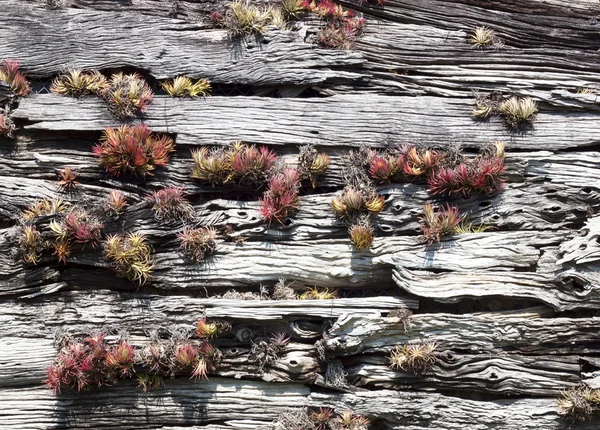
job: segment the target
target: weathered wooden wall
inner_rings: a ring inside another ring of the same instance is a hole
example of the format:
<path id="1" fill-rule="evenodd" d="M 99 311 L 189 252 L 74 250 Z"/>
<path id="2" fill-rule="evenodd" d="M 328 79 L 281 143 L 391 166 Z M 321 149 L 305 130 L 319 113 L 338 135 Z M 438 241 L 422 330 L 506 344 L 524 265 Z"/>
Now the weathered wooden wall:
<path id="1" fill-rule="evenodd" d="M 598 95 L 577 93 L 580 87 L 600 87 L 600 5 L 591 1 L 388 0 L 383 8 L 340 1 L 366 14 L 367 30 L 353 51 L 324 50 L 303 40 L 308 26 L 296 31 L 270 30 L 262 37 L 231 41 L 224 30 L 212 28 L 206 15 L 219 1 L 110 1 L 66 0 L 56 9 L 40 1 L 0 0 L 0 58 L 19 59 L 27 76 L 45 81 L 69 66 L 103 69 L 134 68 L 158 80 L 183 74 L 210 79 L 214 85 L 243 87 L 250 95 L 187 100 L 156 96 L 144 120 L 155 130 L 173 134 L 178 148 L 168 166 L 148 180 L 132 184 L 109 178 L 90 153 L 104 128 L 118 124 L 99 99 L 36 94 L 21 100 L 12 115 L 19 129 L 14 140 L 0 141 L 0 429 L 83 428 L 253 429 L 268 426 L 284 408 L 306 405 L 351 409 L 372 419 L 374 429 L 598 429 L 593 423 L 573 424 L 556 414 L 556 396 L 583 381 L 598 386 L 596 370 L 600 367 L 600 215 L 600 131 Z M 342 165 L 349 149 L 364 145 L 380 147 L 390 142 L 477 148 L 496 140 L 506 141 L 509 183 L 502 194 L 456 201 L 472 221 L 497 227 L 491 232 L 453 237 L 428 248 L 417 235 L 418 218 L 429 195 L 424 185 L 398 184 L 378 188 L 386 198 L 385 210 L 375 219 L 376 239 L 372 250 L 356 252 L 348 242 L 346 228 L 328 208 L 332 197 L 343 188 Z M 176 325 L 190 326 L 201 314 L 230 320 L 234 330 L 220 341 L 225 361 L 210 381 L 193 383 L 184 376 L 168 381 L 164 390 L 143 395 L 132 381 L 83 393 L 67 392 L 57 397 L 41 385 L 45 369 L 57 352 L 52 342 L 57 328 L 79 333 L 106 326 L 129 330 L 134 344 L 147 344 L 149 330 Z M 76 255 L 65 266 L 49 260 L 31 268 L 16 255 L 21 211 L 38 198 L 57 194 L 55 169 L 68 166 L 78 169 L 82 184 L 67 198 L 90 206 L 113 188 L 122 189 L 134 203 L 122 222 L 106 232 L 134 229 L 147 234 L 156 252 L 157 270 L 153 282 L 141 288 L 115 277 L 98 250 Z M 284 227 L 263 225 L 257 199 L 240 202 L 235 189 L 224 189 L 216 199 L 214 190 L 190 179 L 190 148 L 236 140 L 268 145 L 292 161 L 299 145 L 312 143 L 332 156 L 332 166 L 317 190 L 302 197 L 301 211 Z M 223 243 L 205 265 L 191 265 L 178 253 L 175 238 L 179 228 L 156 224 L 144 195 L 165 185 L 186 186 L 194 200 L 198 225 L 231 226 L 246 239 L 243 244 Z M 541 110 L 531 131 L 511 133 L 500 120 L 474 121 L 470 116 L 474 90 L 533 96 Z M 271 286 L 282 276 L 301 285 L 342 288 L 349 297 L 333 301 L 246 301 L 205 297 L 236 288 L 258 292 L 260 284 Z M 395 345 L 420 339 L 440 342 L 440 361 L 423 377 L 389 369 L 387 355 Z M 286 356 L 263 372 L 247 361 L 249 345 L 241 338 L 244 329 L 256 333 L 283 328 L 294 335 Z M 480 24 L 493 28 L 506 44 L 500 50 L 474 50 L 466 41 L 467 33 Z M 314 343 L 322 339 L 330 361 L 343 364 L 349 385 L 333 387 Z M 388 312 L 399 307 L 412 308 L 416 315 L 407 332 Z M 320 97 L 296 97 L 308 88 Z M 282 98 L 261 97 L 277 89 Z"/>

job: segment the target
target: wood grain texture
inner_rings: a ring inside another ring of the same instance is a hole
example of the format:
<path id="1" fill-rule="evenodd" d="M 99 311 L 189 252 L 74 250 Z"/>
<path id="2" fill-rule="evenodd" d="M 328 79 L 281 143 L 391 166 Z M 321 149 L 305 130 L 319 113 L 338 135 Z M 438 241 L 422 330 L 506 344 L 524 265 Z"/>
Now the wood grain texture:
<path id="1" fill-rule="evenodd" d="M 600 350 L 597 342 L 600 277 L 600 162 L 597 94 L 582 94 L 579 89 L 600 87 L 597 1 L 388 0 L 382 8 L 373 2 L 340 1 L 366 15 L 367 29 L 352 51 L 320 49 L 310 41 L 320 23 L 311 18 L 296 24 L 290 32 L 270 28 L 263 36 L 231 41 L 225 30 L 213 28 L 208 15 L 219 3 L 213 0 L 156 1 L 63 0 L 58 8 L 48 8 L 45 1 L 0 0 L 0 58 L 20 58 L 27 76 L 45 80 L 69 66 L 115 70 L 140 70 L 151 82 L 184 74 L 231 86 L 244 86 L 258 95 L 179 100 L 157 95 L 146 115 L 135 120 L 174 137 L 178 147 L 167 166 L 148 179 L 109 178 L 90 153 L 104 128 L 119 125 L 102 100 L 41 94 L 9 101 L 17 128 L 16 139 L 0 139 L 0 345 L 0 429 L 110 428 L 267 430 L 283 409 L 326 406 L 365 414 L 372 422 L 371 430 L 463 429 L 534 430 L 596 429 L 595 422 L 575 424 L 557 414 L 555 396 L 581 383 L 599 388 Z M 471 222 L 495 227 L 486 233 L 449 236 L 428 248 L 417 231 L 424 202 L 445 203 L 429 194 L 424 183 L 382 184 L 377 189 L 385 198 L 385 209 L 374 218 L 376 240 L 370 250 L 358 252 L 350 245 L 346 226 L 335 218 L 329 203 L 343 188 L 348 151 L 363 145 L 380 148 L 390 144 L 428 145 L 443 149 L 460 146 L 469 154 L 497 139 L 506 141 L 507 186 L 500 194 L 452 200 Z M 184 374 L 167 381 L 165 390 L 143 394 L 134 380 L 77 394 L 67 389 L 56 397 L 42 386 L 45 369 L 57 352 L 53 340 L 58 329 L 81 335 L 98 328 L 114 334 L 123 329 L 137 347 L 147 344 L 154 329 L 166 337 L 173 328 L 192 330 L 200 315 L 228 320 L 233 329 L 214 341 L 224 352 L 223 364 L 208 381 L 194 383 Z M 190 148 L 211 144 L 222 145 L 235 140 L 270 146 L 288 163 L 295 165 L 298 146 L 309 143 L 330 154 L 333 164 L 316 189 L 302 188 L 300 212 L 283 226 L 265 226 L 258 210 L 262 190 L 207 186 L 190 179 Z M 157 266 L 151 283 L 143 287 L 115 277 L 100 249 L 77 252 L 62 265 L 46 254 L 38 266 L 23 265 L 17 250 L 22 222 L 20 212 L 37 199 L 59 195 L 95 211 L 105 222 L 105 234 L 136 230 L 149 236 Z M 197 215 L 192 225 L 231 226 L 244 243 L 219 242 L 217 252 L 202 265 L 191 264 L 180 252 L 176 236 L 183 224 L 160 225 L 153 217 L 146 195 L 164 186 L 184 186 Z M 541 109 L 532 128 L 511 132 L 499 118 L 475 122 L 470 114 L 476 90 L 533 97 Z M 325 301 L 216 299 L 232 289 L 256 294 L 272 287 L 283 276 L 300 292 L 312 286 L 338 289 L 343 298 Z M 438 362 L 421 377 L 389 368 L 389 353 L 397 344 L 438 341 Z M 249 360 L 250 338 L 284 330 L 292 338 L 283 356 L 262 371 Z M 110 222 L 100 212 L 102 201 L 110 189 L 124 190 L 131 204 L 120 222 Z M 505 44 L 500 50 L 474 50 L 466 41 L 467 34 L 480 24 L 493 28 Z M 60 193 L 56 185 L 56 169 L 73 166 L 79 173 L 80 186 L 72 193 Z M 416 312 L 407 326 L 388 313 L 403 306 Z M 0 103 L 8 102 L 6 86 L 0 84 Z M 282 98 L 257 96 L 276 89 Z M 346 384 L 330 379 L 335 368 Z"/>
<path id="2" fill-rule="evenodd" d="M 28 76 L 46 78 L 61 72 L 66 66 L 84 68 L 108 69 L 133 67 L 145 70 L 158 80 L 184 74 L 194 77 L 204 77 L 214 82 L 243 84 L 260 86 L 273 85 L 306 85 L 336 81 L 361 80 L 361 74 L 350 70 L 364 62 L 359 54 L 341 51 L 320 50 L 302 42 L 296 33 L 275 30 L 262 37 L 249 37 L 244 40 L 230 40 L 225 30 L 200 31 L 207 27 L 170 18 L 145 16 L 137 13 L 105 11 L 98 12 L 73 9 L 49 9 L 38 3 L 3 0 L 0 5 L 5 12 L 0 19 L 0 36 L 3 41 L 0 51 L 0 58 L 19 58 Z"/>
<path id="3" fill-rule="evenodd" d="M 540 112 L 532 129 L 523 133 L 513 133 L 498 119 L 494 118 L 486 122 L 477 121 L 471 118 L 472 100 L 431 97 L 399 97 L 376 95 L 345 94 L 324 98 L 292 99 L 276 99 L 260 97 L 245 97 L 242 105 L 235 97 L 215 97 L 197 100 L 180 100 L 158 96 L 150 106 L 144 120 L 154 131 L 176 133 L 178 145 L 222 144 L 237 140 L 253 143 L 294 146 L 311 143 L 325 147 L 370 145 L 381 146 L 387 141 L 401 143 L 446 146 L 450 142 L 459 142 L 472 147 L 479 147 L 498 140 L 507 141 L 508 149 L 553 150 L 591 146 L 597 142 L 598 128 L 595 114 L 583 112 Z M 116 124 L 103 101 L 91 97 L 76 99 L 55 95 L 36 95 L 24 99 L 14 113 L 14 119 L 26 121 L 25 129 L 40 131 L 63 131 L 68 130 L 99 131 Z"/>

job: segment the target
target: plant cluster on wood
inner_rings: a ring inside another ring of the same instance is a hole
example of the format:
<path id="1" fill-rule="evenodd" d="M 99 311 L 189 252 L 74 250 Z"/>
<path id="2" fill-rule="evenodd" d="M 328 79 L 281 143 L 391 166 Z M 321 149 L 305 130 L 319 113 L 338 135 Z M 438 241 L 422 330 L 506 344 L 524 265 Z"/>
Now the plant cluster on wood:
<path id="1" fill-rule="evenodd" d="M 292 429 L 299 430 L 367 430 L 372 427 L 370 420 L 365 416 L 349 410 L 345 410 L 338 413 L 334 409 L 327 407 L 322 407 L 318 408 L 307 408 L 289 409 L 282 411 L 272 426 L 272 430 L 288 430 Z"/>
<path id="2" fill-rule="evenodd" d="M 238 37 L 250 34 L 263 34 L 266 26 L 273 25 L 281 29 L 286 29 L 290 22 L 298 20 L 309 13 L 321 19 L 324 23 L 315 36 L 315 41 L 321 46 L 329 48 L 352 49 L 357 39 L 363 32 L 365 24 L 364 18 L 356 16 L 354 12 L 345 8 L 331 0 L 282 0 L 279 5 L 260 6 L 252 4 L 247 0 L 236 0 L 212 12 L 211 17 L 212 21 L 215 26 L 227 29 L 232 37 Z M 384 0 L 377 0 L 379 4 L 383 6 Z M 369 1 L 361 0 L 360 4 L 367 3 Z"/>
<path id="3" fill-rule="evenodd" d="M 496 92 L 488 94 L 477 94 L 475 104 L 471 112 L 473 117 L 481 119 L 487 119 L 493 116 L 498 116 L 502 118 L 507 126 L 513 130 L 521 130 L 529 126 L 535 121 L 538 110 L 537 103 L 530 97 L 522 97 L 512 96 L 507 98 Z"/>
<path id="4" fill-rule="evenodd" d="M 64 387 L 80 391 L 96 387 L 113 385 L 120 380 L 136 378 L 144 391 L 159 389 L 164 385 L 164 378 L 186 373 L 190 374 L 190 379 L 208 379 L 208 374 L 215 371 L 221 360 L 222 352 L 208 340 L 208 336 L 198 334 L 197 338 L 177 334 L 168 339 L 154 338 L 145 346 L 137 347 L 127 340 L 110 341 L 109 336 L 101 331 L 81 338 L 64 337 L 60 343 L 58 353 L 53 362 L 47 367 L 45 385 L 57 395 Z"/>
<path id="5" fill-rule="evenodd" d="M 503 190 L 506 180 L 506 168 L 504 164 L 504 142 L 495 142 L 476 156 L 468 157 L 456 151 L 445 152 L 408 146 L 403 146 L 379 151 L 371 149 L 363 149 L 351 158 L 350 181 L 358 184 L 368 190 L 372 190 L 361 169 L 366 170 L 371 181 L 380 184 L 404 182 L 427 183 L 430 195 L 448 198 L 469 198 L 472 194 L 491 195 Z M 425 239 L 429 245 L 440 240 L 442 236 L 451 234 L 472 233 L 485 231 L 489 227 L 477 226 L 465 221 L 458 213 L 458 208 L 447 203 L 435 210 L 431 203 L 425 203 L 424 214 L 421 218 L 421 229 Z M 384 202 L 383 197 L 365 203 L 360 192 L 354 187 L 349 187 L 343 195 L 332 200 L 332 207 L 342 221 L 351 218 L 362 205 L 371 213 L 376 213 L 382 209 Z M 357 249 L 364 249 L 370 247 L 369 236 L 372 232 L 367 223 L 354 223 L 350 230 L 352 241 Z"/>

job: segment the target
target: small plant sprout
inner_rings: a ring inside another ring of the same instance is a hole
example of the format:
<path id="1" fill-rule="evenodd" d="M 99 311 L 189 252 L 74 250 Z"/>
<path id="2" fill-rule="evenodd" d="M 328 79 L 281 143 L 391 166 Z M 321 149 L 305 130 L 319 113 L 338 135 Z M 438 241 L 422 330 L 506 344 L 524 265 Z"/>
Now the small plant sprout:
<path id="1" fill-rule="evenodd" d="M 196 362 L 198 358 L 198 353 L 195 347 L 192 343 L 185 343 L 178 345 L 175 351 L 175 359 L 178 364 L 183 367 L 192 367 Z"/>
<path id="2" fill-rule="evenodd" d="M 494 107 L 484 99 L 476 99 L 475 104 L 471 112 L 472 116 L 477 118 L 486 119 L 494 114 Z"/>
<path id="3" fill-rule="evenodd" d="M 518 129 L 533 122 L 538 111 L 537 104 L 531 97 L 527 97 L 519 98 L 514 96 L 500 104 L 499 109 L 500 114 L 502 115 L 507 125 L 515 129 Z"/>
<path id="4" fill-rule="evenodd" d="M 299 19 L 307 10 L 307 6 L 306 6 L 308 2 L 304 0 L 281 0 L 281 10 L 283 14 L 286 19 Z"/>
<path id="5" fill-rule="evenodd" d="M 341 197 L 336 197 L 332 200 L 331 207 L 340 219 L 346 219 L 359 211 L 363 206 L 364 200 L 361 192 L 355 188 L 351 187 L 347 187 Z"/>
<path id="6" fill-rule="evenodd" d="M 143 373 L 138 375 L 138 387 L 142 388 L 143 392 L 155 391 L 160 389 L 165 386 L 163 376 L 159 374 Z"/>
<path id="7" fill-rule="evenodd" d="M 406 153 L 404 167 L 404 173 L 411 176 L 428 175 L 440 165 L 444 158 L 444 156 L 435 151 L 428 150 L 420 151 L 415 147 L 411 147 Z"/>
<path id="8" fill-rule="evenodd" d="M 136 353 L 135 347 L 126 341 L 121 341 L 119 345 L 115 346 L 107 351 L 105 359 L 106 366 L 110 372 L 119 378 L 124 378 L 131 377 L 134 372 L 135 357 Z"/>
<path id="9" fill-rule="evenodd" d="M 98 71 L 84 71 L 76 69 L 72 69 L 58 76 L 53 81 L 50 90 L 52 93 L 77 97 L 88 95 L 101 93 L 108 85 L 105 77 Z"/>
<path id="10" fill-rule="evenodd" d="M 334 290 L 330 290 L 326 288 L 319 288 L 315 286 L 315 287 L 310 288 L 299 297 L 300 300 L 330 300 L 338 298 L 338 293 Z"/>
<path id="11" fill-rule="evenodd" d="M 151 175 L 156 166 L 165 166 L 169 159 L 169 154 L 174 151 L 174 143 L 172 139 L 166 136 L 160 136 L 154 135 L 149 127 L 143 124 L 132 126 L 125 125 L 118 128 L 109 128 L 105 130 L 99 144 L 93 147 L 93 154 L 99 158 L 99 162 L 111 175 L 116 176 L 123 174 L 130 174 L 141 176 Z"/>
<path id="12" fill-rule="evenodd" d="M 77 174 L 71 167 L 67 167 L 64 169 L 58 169 L 57 172 L 58 178 L 59 180 L 57 184 L 63 190 L 72 190 L 80 183 L 76 181 Z"/>
<path id="13" fill-rule="evenodd" d="M 96 218 L 92 216 L 84 209 L 76 209 L 66 215 L 61 226 L 60 234 L 62 235 L 62 231 L 66 232 L 68 238 L 73 240 L 76 243 L 81 244 L 83 248 L 88 244 L 94 248 L 100 243 L 101 237 L 101 230 L 103 226 Z"/>
<path id="14" fill-rule="evenodd" d="M 316 188 L 316 184 L 317 178 L 325 174 L 331 163 L 330 157 L 324 153 L 318 153 L 314 146 L 310 145 L 306 145 L 300 148 L 298 167 L 298 172 L 301 179 L 309 178 L 313 189 Z"/>
<path id="15" fill-rule="evenodd" d="M 286 347 L 289 342 L 290 342 L 291 338 L 287 333 L 283 332 L 274 332 L 276 333 L 272 333 L 271 337 L 269 339 L 270 343 L 276 347 L 281 349 L 282 350 Z"/>
<path id="16" fill-rule="evenodd" d="M 12 120 L 9 116 L 0 112 L 0 136 L 4 136 L 12 139 L 15 128 L 14 122 Z"/>
<path id="17" fill-rule="evenodd" d="M 20 242 L 20 251 L 24 262 L 31 264 L 37 264 L 41 256 L 41 253 L 44 248 L 40 233 L 36 230 L 35 226 L 28 225 L 23 227 L 23 230 Z"/>
<path id="18" fill-rule="evenodd" d="M 273 221 L 277 221 L 280 225 L 285 225 L 285 220 L 297 212 L 299 205 L 299 199 L 298 194 L 300 186 L 300 179 L 298 173 L 295 169 L 287 168 L 281 173 L 277 174 L 271 178 L 268 189 L 265 192 L 261 201 L 260 212 L 266 222 L 270 225 Z"/>
<path id="19" fill-rule="evenodd" d="M 364 205 L 368 212 L 376 214 L 382 211 L 384 207 L 385 203 L 385 197 L 383 196 L 378 195 L 364 202 Z"/>
<path id="20" fill-rule="evenodd" d="M 335 415 L 334 410 L 330 408 L 324 407 L 320 407 L 318 412 L 314 411 L 311 416 L 313 422 L 317 430 L 324 430 L 330 428 L 330 422 L 334 419 Z"/>
<path id="21" fill-rule="evenodd" d="M 421 219 L 421 230 L 424 237 L 427 241 L 428 245 L 431 245 L 435 242 L 440 242 L 442 236 L 453 234 L 463 218 L 458 215 L 458 208 L 448 205 L 440 207 L 436 212 L 430 202 L 425 204 L 423 211 L 425 213 Z"/>
<path id="22" fill-rule="evenodd" d="M 20 70 L 20 63 L 16 61 L 5 59 L 0 66 L 0 81 L 4 81 L 7 82 L 11 89 L 11 91 L 14 95 L 23 97 L 28 95 L 31 90 L 29 83 L 23 74 Z"/>
<path id="23" fill-rule="evenodd" d="M 436 363 L 437 359 L 436 357 L 438 344 L 434 342 L 427 342 L 420 344 L 407 344 L 396 347 L 391 353 L 389 358 L 390 364 L 390 368 L 394 369 L 398 369 L 418 375 L 423 374 L 431 366 Z"/>
<path id="24" fill-rule="evenodd" d="M 51 215 L 64 212 L 69 208 L 69 204 L 61 198 L 47 198 L 43 199 L 39 199 L 37 200 L 25 210 L 23 212 L 23 220 L 28 221 L 40 216 Z"/>
<path id="25" fill-rule="evenodd" d="M 599 409 L 600 409 L 600 390 L 591 388 L 584 386 L 580 386 L 561 392 L 561 398 L 558 399 L 558 413 L 561 415 L 566 416 L 578 421 L 586 421 L 591 420 L 593 413 Z"/>
<path id="26" fill-rule="evenodd" d="M 352 244 L 358 251 L 369 249 L 372 245 L 374 237 L 373 236 L 373 229 L 369 223 L 362 223 L 354 225 L 349 228 L 349 232 Z"/>
<path id="27" fill-rule="evenodd" d="M 188 221 L 195 218 L 195 212 L 191 204 L 185 199 L 183 187 L 169 187 L 161 190 L 152 192 L 148 199 L 153 205 L 152 209 L 155 217 L 158 221 L 171 222 L 184 221 Z"/>
<path id="28" fill-rule="evenodd" d="M 351 411 L 346 410 L 341 412 L 335 420 L 336 425 L 337 423 L 336 429 L 345 430 L 368 430 L 370 423 L 369 419 L 362 415 L 355 414 Z"/>
<path id="29" fill-rule="evenodd" d="M 186 226 L 181 233 L 177 234 L 180 241 L 180 247 L 186 257 L 195 262 L 200 263 L 204 261 L 206 257 L 212 255 L 215 251 L 217 246 L 216 241 L 217 232 L 214 228 L 210 227 L 191 228 Z"/>
<path id="30" fill-rule="evenodd" d="M 231 324 L 225 321 L 220 321 L 222 320 L 211 322 L 207 321 L 206 318 L 199 318 L 196 329 L 196 335 L 200 338 L 212 338 L 216 337 L 225 332 L 231 330 Z"/>
<path id="31" fill-rule="evenodd" d="M 227 9 L 223 16 L 217 13 L 213 14 L 213 22 L 228 29 L 231 36 L 236 37 L 244 36 L 248 34 L 262 34 L 264 30 L 264 26 L 270 22 L 271 12 L 271 8 L 264 8 L 251 4 L 249 0 L 235 0 L 227 5 Z"/>
<path id="32" fill-rule="evenodd" d="M 210 96 L 211 85 L 208 80 L 202 79 L 197 80 L 195 83 L 187 76 L 179 76 L 171 81 L 162 82 L 161 86 L 170 97 L 187 97 L 194 98 L 202 96 L 206 97 Z"/>
<path id="33" fill-rule="evenodd" d="M 105 245 L 105 254 L 108 259 L 112 261 L 112 267 L 118 275 L 134 282 L 138 281 L 140 285 L 144 284 L 150 278 L 153 270 L 154 264 L 151 257 L 151 249 L 144 236 L 138 233 L 130 233 L 126 235 L 112 235 L 107 237 Z"/>
<path id="34" fill-rule="evenodd" d="M 111 76 L 106 86 L 101 90 L 100 94 L 106 101 L 109 105 L 110 110 L 118 117 L 123 118 L 130 118 L 135 117 L 138 113 L 146 111 L 147 107 L 151 102 L 153 98 L 153 93 L 151 89 L 142 77 L 138 73 L 126 74 L 119 72 Z"/>
<path id="35" fill-rule="evenodd" d="M 120 216 L 123 212 L 127 204 L 127 199 L 124 193 L 120 191 L 116 190 L 111 190 L 106 198 L 105 202 L 106 206 L 106 211 L 112 216 L 116 218 Z"/>
<path id="36" fill-rule="evenodd" d="M 469 34 L 468 41 L 472 46 L 473 48 L 478 49 L 488 48 L 498 44 L 499 40 L 495 34 L 494 30 L 488 28 L 484 26 L 480 26 L 475 28 L 471 34 Z"/>

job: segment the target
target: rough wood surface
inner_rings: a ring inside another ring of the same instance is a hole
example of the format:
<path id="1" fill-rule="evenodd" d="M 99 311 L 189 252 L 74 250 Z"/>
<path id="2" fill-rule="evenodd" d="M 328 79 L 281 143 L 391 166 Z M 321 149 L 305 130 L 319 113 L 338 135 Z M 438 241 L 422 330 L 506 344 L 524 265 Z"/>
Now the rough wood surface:
<path id="1" fill-rule="evenodd" d="M 470 114 L 474 99 L 459 99 L 432 97 L 398 97 L 383 95 L 344 94 L 325 98 L 291 99 L 276 99 L 260 97 L 245 97 L 243 105 L 234 97 L 214 97 L 197 100 L 180 100 L 157 96 L 155 102 L 149 107 L 144 121 L 155 131 L 177 133 L 177 145 L 223 144 L 235 140 L 262 144 L 295 146 L 310 143 L 322 146 L 383 146 L 386 141 L 441 146 L 454 142 L 477 147 L 499 140 L 506 140 L 509 149 L 554 150 L 591 146 L 596 143 L 599 130 L 596 114 L 588 112 L 540 112 L 532 130 L 521 133 L 513 133 L 497 118 L 484 122 L 474 120 Z M 14 114 L 15 119 L 26 121 L 25 129 L 41 131 L 62 131 L 66 130 L 99 131 L 115 124 L 114 120 L 103 102 L 93 97 L 79 99 L 41 94 L 23 100 Z"/>
<path id="2" fill-rule="evenodd" d="M 119 125 L 102 100 L 42 94 L 8 100 L 7 86 L 0 82 L 0 100 L 18 126 L 14 140 L 0 138 L 0 423 L 1 429 L 110 428 L 266 430 L 284 409 L 325 406 L 365 414 L 372 422 L 371 430 L 472 429 L 533 430 L 596 429 L 596 423 L 573 423 L 557 414 L 555 396 L 581 383 L 600 388 L 597 308 L 600 302 L 600 171 L 598 93 L 581 93 L 581 88 L 600 88 L 597 1 L 388 0 L 383 7 L 373 2 L 339 1 L 365 15 L 368 26 L 352 51 L 323 49 L 310 42 L 320 22 L 310 17 L 283 31 L 270 27 L 264 35 L 234 40 L 211 24 L 209 13 L 222 3 L 214 0 L 30 1 L 0 0 L 0 58 L 19 59 L 37 91 L 45 93 L 50 78 L 68 67 L 141 71 L 155 87 L 156 81 L 181 75 L 209 78 L 217 88 L 242 88 L 245 96 L 232 96 L 223 89 L 212 98 L 179 100 L 157 95 L 145 115 L 135 120 L 174 137 L 178 146 L 168 165 L 146 179 L 109 178 L 90 153 L 104 128 Z M 422 182 L 379 185 L 386 207 L 374 220 L 376 240 L 371 250 L 356 252 L 349 243 L 347 227 L 333 216 L 329 203 L 345 186 L 344 169 L 349 151 L 363 145 L 380 148 L 390 144 L 416 144 L 444 149 L 460 146 L 470 153 L 496 140 L 506 141 L 507 186 L 500 194 L 452 200 L 472 223 L 494 227 L 485 233 L 449 236 L 429 247 L 418 234 L 424 202 L 445 203 L 432 197 Z M 166 336 L 177 327 L 191 331 L 200 315 L 230 321 L 233 329 L 214 341 L 225 354 L 221 367 L 206 381 L 195 383 L 178 374 L 162 391 L 142 393 L 133 380 L 81 393 L 67 390 L 57 397 L 42 386 L 45 369 L 56 353 L 55 335 L 62 330 L 77 336 L 99 329 L 110 332 L 112 341 L 124 330 L 137 347 L 148 343 L 154 329 Z M 152 282 L 142 287 L 114 276 L 100 248 L 74 253 L 63 266 L 48 254 L 37 266 L 25 265 L 16 250 L 22 225 L 21 212 L 38 198 L 58 195 L 96 212 L 110 189 L 125 191 L 131 205 L 118 223 L 105 220 L 104 234 L 134 230 L 146 234 L 154 250 L 156 269 Z M 258 210 L 262 190 L 207 186 L 190 179 L 191 148 L 237 140 L 269 146 L 291 165 L 297 162 L 297 146 L 310 143 L 331 155 L 332 165 L 315 190 L 303 186 L 300 211 L 283 226 L 265 226 Z M 192 264 L 181 255 L 176 238 L 183 224 L 157 224 L 146 198 L 150 191 L 167 186 L 184 186 L 196 213 L 193 225 L 231 226 L 244 243 L 219 241 L 217 252 L 202 265 Z M 509 130 L 501 120 L 475 121 L 470 114 L 476 91 L 533 97 L 541 109 L 532 127 L 519 132 Z M 438 341 L 438 361 L 421 377 L 389 368 L 389 354 L 398 344 Z M 313 286 L 338 290 L 342 298 L 316 301 L 215 298 L 234 289 L 257 296 L 269 291 L 284 276 L 299 293 Z M 252 339 L 282 330 L 292 337 L 283 357 L 262 370 L 248 359 Z M 499 49 L 475 50 L 465 40 L 480 25 L 492 28 L 505 44 Z M 81 183 L 72 193 L 61 193 L 56 186 L 56 168 L 75 167 Z M 409 324 L 388 315 L 397 308 L 409 308 L 415 313 Z"/>

